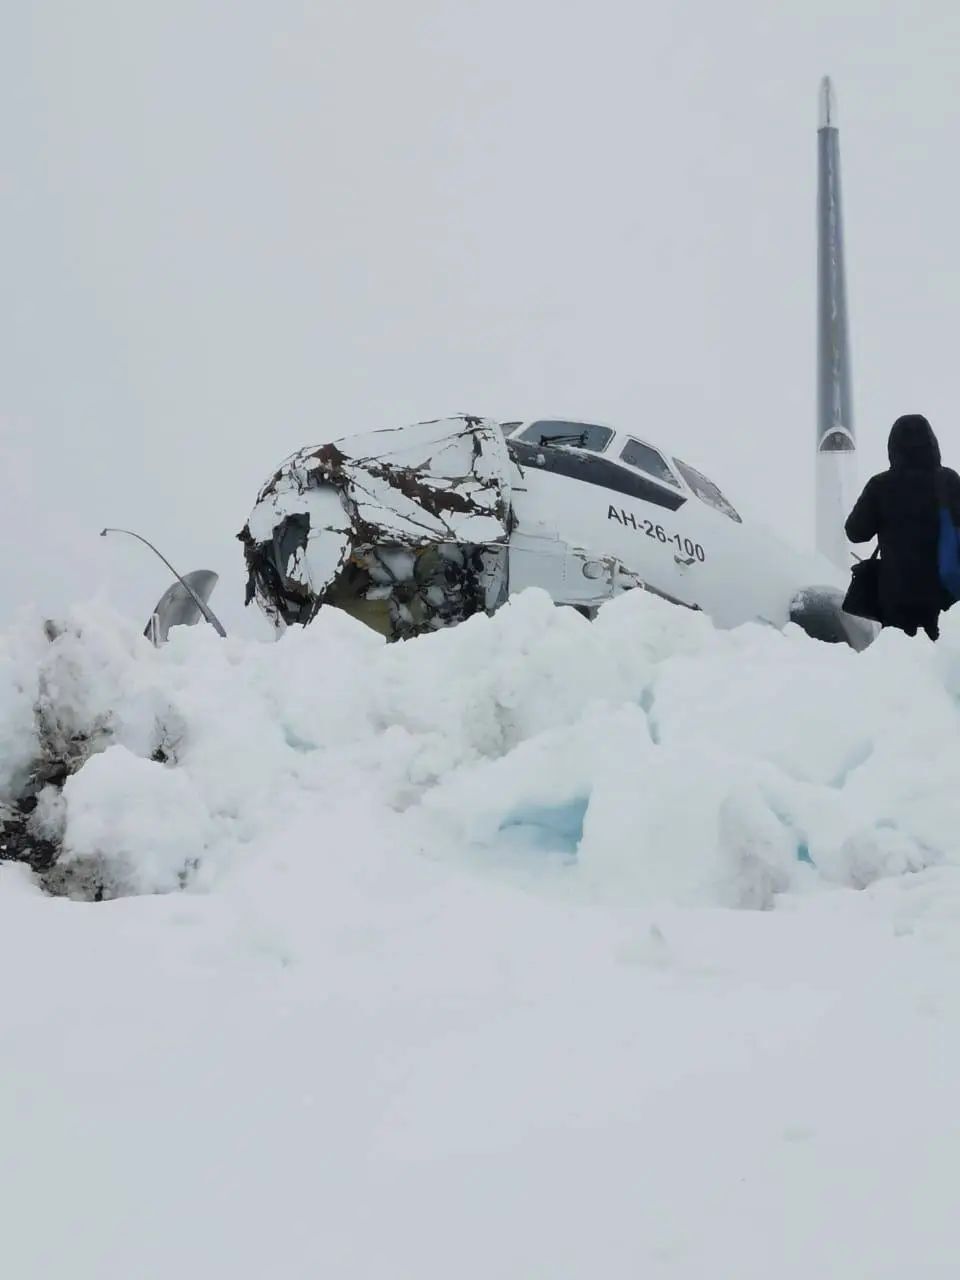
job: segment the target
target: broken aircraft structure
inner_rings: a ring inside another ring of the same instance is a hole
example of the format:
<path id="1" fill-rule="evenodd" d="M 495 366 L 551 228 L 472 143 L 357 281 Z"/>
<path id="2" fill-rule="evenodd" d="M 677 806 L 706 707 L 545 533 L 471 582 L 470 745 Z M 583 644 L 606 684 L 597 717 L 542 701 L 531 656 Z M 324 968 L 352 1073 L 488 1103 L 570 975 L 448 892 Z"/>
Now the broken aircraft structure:
<path id="1" fill-rule="evenodd" d="M 843 592 L 838 572 L 821 557 L 801 555 L 770 533 L 746 524 L 716 485 L 702 473 L 635 434 L 597 423 L 550 419 L 503 424 L 467 415 L 341 439 L 297 452 L 265 484 L 242 534 L 248 572 L 247 601 L 255 600 L 278 628 L 309 623 L 323 606 L 337 606 L 393 639 L 408 638 L 460 622 L 476 612 L 494 612 L 510 595 L 532 585 L 546 589 L 557 604 L 572 606 L 590 616 L 606 601 L 629 589 L 646 590 L 689 608 L 706 610 L 722 626 L 757 618 L 779 627 L 793 620 L 819 638 L 865 645 L 873 632 L 839 610 Z"/>

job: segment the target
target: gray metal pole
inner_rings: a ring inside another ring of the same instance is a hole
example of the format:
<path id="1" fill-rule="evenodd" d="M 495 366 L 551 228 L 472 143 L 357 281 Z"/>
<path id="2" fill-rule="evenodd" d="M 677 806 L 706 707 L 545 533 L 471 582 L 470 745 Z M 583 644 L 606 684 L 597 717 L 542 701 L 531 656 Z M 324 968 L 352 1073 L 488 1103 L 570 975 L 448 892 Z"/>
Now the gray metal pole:
<path id="1" fill-rule="evenodd" d="M 140 535 L 130 530 L 108 527 L 101 530 L 101 536 L 111 533 L 119 532 L 135 538 L 148 547 L 166 566 L 175 577 L 195 603 L 203 616 L 214 628 L 222 638 L 226 638 L 226 632 L 219 620 L 210 608 L 196 593 L 152 543 Z"/>
<path id="2" fill-rule="evenodd" d="M 855 436 L 853 422 L 840 172 L 839 137 L 836 102 L 830 77 L 824 77 L 820 87 L 818 142 L 818 333 L 818 396 L 816 433 L 817 463 L 817 548 L 845 570 L 849 565 L 849 550 L 842 530 L 854 480 Z"/>

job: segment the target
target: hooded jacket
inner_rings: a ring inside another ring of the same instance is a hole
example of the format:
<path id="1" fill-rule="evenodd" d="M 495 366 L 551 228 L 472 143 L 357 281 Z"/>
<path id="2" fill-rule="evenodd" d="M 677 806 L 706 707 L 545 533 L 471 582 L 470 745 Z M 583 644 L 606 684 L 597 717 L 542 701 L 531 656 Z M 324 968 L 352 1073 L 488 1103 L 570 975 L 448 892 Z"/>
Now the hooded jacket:
<path id="1" fill-rule="evenodd" d="M 907 415 L 897 419 L 890 432 L 888 443 L 889 470 L 871 477 L 845 523 L 846 533 L 851 542 L 862 543 L 878 537 L 880 552 L 879 586 L 884 623 L 915 622 L 935 616 L 951 602 L 939 580 L 938 561 L 939 512 L 942 501 L 948 505 L 956 523 L 960 523 L 960 478 L 955 471 L 941 466 L 940 446 L 927 419 L 921 415 Z"/>

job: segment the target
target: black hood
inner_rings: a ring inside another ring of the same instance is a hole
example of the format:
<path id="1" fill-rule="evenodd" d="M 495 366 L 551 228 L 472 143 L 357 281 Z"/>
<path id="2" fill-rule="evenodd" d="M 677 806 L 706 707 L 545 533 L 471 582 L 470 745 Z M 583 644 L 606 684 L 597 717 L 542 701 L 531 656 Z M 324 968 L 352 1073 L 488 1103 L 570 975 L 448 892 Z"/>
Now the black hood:
<path id="1" fill-rule="evenodd" d="M 888 454 L 891 468 L 917 470 L 933 470 L 940 466 L 941 458 L 938 441 L 928 420 L 923 415 L 912 414 L 899 417 L 891 429 L 888 441 Z"/>

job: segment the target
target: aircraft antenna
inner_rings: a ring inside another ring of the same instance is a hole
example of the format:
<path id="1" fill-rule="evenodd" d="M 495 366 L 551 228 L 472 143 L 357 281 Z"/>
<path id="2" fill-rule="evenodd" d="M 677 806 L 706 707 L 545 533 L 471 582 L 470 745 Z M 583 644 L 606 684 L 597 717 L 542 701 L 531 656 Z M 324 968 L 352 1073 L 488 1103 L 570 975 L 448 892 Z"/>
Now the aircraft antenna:
<path id="1" fill-rule="evenodd" d="M 105 527 L 101 532 L 102 537 L 110 533 L 122 533 L 137 539 L 149 548 L 166 566 L 175 577 L 197 606 L 203 616 L 214 628 L 222 638 L 226 638 L 226 632 L 219 620 L 210 608 L 197 594 L 193 589 L 154 545 L 145 538 L 135 532 L 125 529 Z"/>

